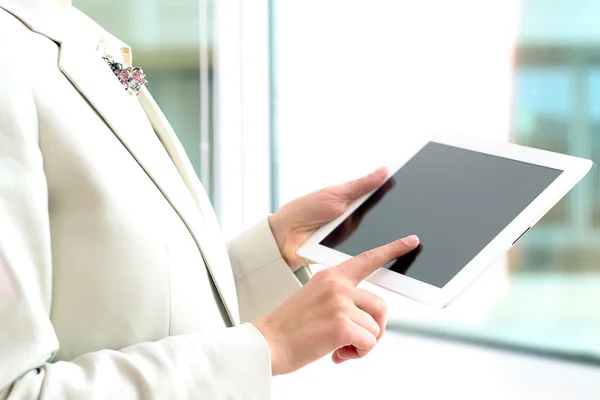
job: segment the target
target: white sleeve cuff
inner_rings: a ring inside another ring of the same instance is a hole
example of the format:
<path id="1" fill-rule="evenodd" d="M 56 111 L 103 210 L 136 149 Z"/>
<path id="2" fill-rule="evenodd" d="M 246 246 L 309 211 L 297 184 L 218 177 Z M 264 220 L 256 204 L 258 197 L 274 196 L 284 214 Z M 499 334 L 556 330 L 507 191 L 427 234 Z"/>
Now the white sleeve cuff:
<path id="1" fill-rule="evenodd" d="M 283 260 L 270 226 L 268 217 L 258 222 L 254 226 L 232 239 L 228 245 L 228 250 L 233 267 L 236 280 L 242 279 L 259 269 L 276 261 L 281 261 L 285 267 L 289 269 L 287 265 Z"/>
<path id="2" fill-rule="evenodd" d="M 234 272 L 239 304 L 241 321 L 252 321 L 263 316 L 275 308 L 295 291 L 302 286 L 300 282 L 283 259 L 281 255 L 271 230 L 268 218 L 264 218 L 250 229 L 234 238 L 228 245 L 229 254 Z"/>

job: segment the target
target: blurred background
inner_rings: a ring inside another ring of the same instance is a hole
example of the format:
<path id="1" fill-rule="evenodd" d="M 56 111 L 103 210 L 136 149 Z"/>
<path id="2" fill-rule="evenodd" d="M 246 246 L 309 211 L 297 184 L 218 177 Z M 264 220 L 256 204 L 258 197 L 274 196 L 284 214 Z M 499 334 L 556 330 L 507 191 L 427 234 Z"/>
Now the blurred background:
<path id="1" fill-rule="evenodd" d="M 600 2 L 593 0 L 417 0 L 303 0 L 220 1 L 216 0 L 131 0 L 127 2 L 75 0 L 75 5 L 133 48 L 134 64 L 142 66 L 148 75 L 148 86 L 178 134 L 213 201 L 226 235 L 232 236 L 287 201 L 320 187 L 356 177 L 393 158 L 395 149 L 428 132 L 452 133 L 513 142 L 591 159 L 596 163 L 590 174 L 454 305 L 443 311 L 431 310 L 383 292 L 390 305 L 389 331 L 431 340 L 476 345 L 571 363 L 573 375 L 585 375 L 574 366 L 600 367 L 600 110 Z M 600 398 L 587 389 L 574 398 Z M 547 398 L 559 398 L 557 392 L 548 387 Z M 319 373 L 307 373 L 306 380 L 318 380 Z M 547 364 L 540 364 L 541 371 L 555 371 Z M 461 350 L 447 355 L 452 358 L 470 350 Z M 514 391 L 504 398 L 517 398 Z"/>

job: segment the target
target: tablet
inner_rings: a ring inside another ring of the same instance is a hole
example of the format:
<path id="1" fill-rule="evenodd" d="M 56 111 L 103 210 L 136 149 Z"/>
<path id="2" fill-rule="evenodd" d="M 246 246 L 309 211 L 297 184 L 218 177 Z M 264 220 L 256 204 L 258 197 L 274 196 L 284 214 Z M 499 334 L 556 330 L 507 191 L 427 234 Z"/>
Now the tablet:
<path id="1" fill-rule="evenodd" d="M 445 307 L 474 281 L 533 226 L 546 213 L 591 169 L 592 161 L 513 144 L 444 137 L 423 140 L 403 150 L 389 170 L 389 177 L 379 188 L 355 201 L 344 214 L 317 230 L 297 252 L 302 258 L 327 266 L 335 266 L 367 250 L 375 248 L 411 234 L 419 235 L 421 245 L 409 254 L 375 271 L 367 280 L 382 287 L 431 306 Z"/>

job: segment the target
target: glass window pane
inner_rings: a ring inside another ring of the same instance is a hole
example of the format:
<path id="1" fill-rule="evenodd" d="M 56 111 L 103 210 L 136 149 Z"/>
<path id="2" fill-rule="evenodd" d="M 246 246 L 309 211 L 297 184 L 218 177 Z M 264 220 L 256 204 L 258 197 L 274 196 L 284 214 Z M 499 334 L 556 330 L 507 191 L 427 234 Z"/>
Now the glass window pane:
<path id="1" fill-rule="evenodd" d="M 275 195 L 284 201 L 323 185 L 338 182 L 356 175 L 363 165 L 373 166 L 382 158 L 377 149 L 386 143 L 391 149 L 425 130 L 459 132 L 482 137 L 505 138 L 524 145 L 592 159 L 596 165 L 572 192 L 554 207 L 506 256 L 445 311 L 426 309 L 395 297 L 390 303 L 390 327 L 499 344 L 575 358 L 582 354 L 600 359 L 600 290 L 600 178 L 600 26 L 597 22 L 600 5 L 592 1 L 539 1 L 493 2 L 497 8 L 490 12 L 490 2 L 432 0 L 398 3 L 375 0 L 367 5 L 331 0 L 292 2 L 272 0 L 274 24 L 273 52 L 275 93 L 274 106 L 279 180 L 274 184 Z M 519 5 L 513 14 L 509 4 Z"/>
<path id="2" fill-rule="evenodd" d="M 570 95 L 572 89 L 571 80 L 571 73 L 568 68 L 554 67 L 521 67 L 516 70 L 513 127 L 514 137 L 520 144 L 562 153 L 569 153 L 568 139 L 569 121 L 572 106 Z M 539 224 L 566 224 L 568 216 L 568 206 L 569 198 L 567 197 L 560 202 L 541 220 Z"/>
<path id="3" fill-rule="evenodd" d="M 590 177 L 585 178 L 589 180 L 591 195 L 592 219 L 594 229 L 600 231 L 600 168 L 598 165 L 600 162 L 600 67 L 595 67 L 590 70 L 589 79 L 588 92 L 590 108 L 591 129 L 590 146 L 592 154 L 592 159 L 596 162 L 590 173 Z"/>

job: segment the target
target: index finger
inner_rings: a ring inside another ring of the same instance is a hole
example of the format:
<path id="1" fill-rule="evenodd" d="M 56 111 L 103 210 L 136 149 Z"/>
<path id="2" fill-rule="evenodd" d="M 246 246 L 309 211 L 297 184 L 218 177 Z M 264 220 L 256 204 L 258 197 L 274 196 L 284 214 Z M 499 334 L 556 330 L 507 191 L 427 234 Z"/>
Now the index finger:
<path id="1" fill-rule="evenodd" d="M 415 234 L 374 249 L 366 251 L 355 257 L 335 267 L 343 276 L 352 282 L 355 286 L 379 268 L 388 263 L 408 253 L 416 248 L 419 244 L 419 239 Z"/>

